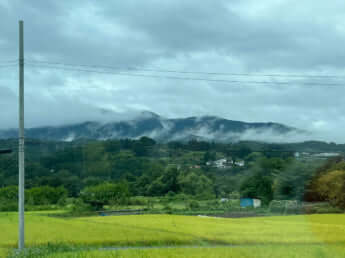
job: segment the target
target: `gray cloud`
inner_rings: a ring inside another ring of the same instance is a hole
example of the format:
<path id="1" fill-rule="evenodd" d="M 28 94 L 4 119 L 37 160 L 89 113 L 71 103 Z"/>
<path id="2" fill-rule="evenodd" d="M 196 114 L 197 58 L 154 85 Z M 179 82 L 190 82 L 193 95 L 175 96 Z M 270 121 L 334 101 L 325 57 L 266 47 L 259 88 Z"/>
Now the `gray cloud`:
<path id="1" fill-rule="evenodd" d="M 0 0 L 0 62 L 17 58 L 18 20 L 25 19 L 25 51 L 27 60 L 35 60 L 83 64 L 111 65 L 123 68 L 132 67 L 155 67 L 159 69 L 238 73 L 258 72 L 262 73 L 344 75 L 345 61 L 345 21 L 343 17 L 345 2 L 337 0 L 329 4 L 324 1 L 268 0 L 258 2 L 253 0 L 160 1 L 156 0 L 138 1 L 66 1 L 40 0 L 34 1 L 12 0 Z M 308 86 L 304 83 L 343 83 L 345 79 L 314 79 L 210 76 L 196 75 L 203 78 L 237 80 L 243 83 L 233 84 L 131 77 L 115 75 L 97 74 L 37 68 L 26 65 L 26 126 L 51 125 L 78 122 L 86 120 L 109 119 L 100 109 L 107 109 L 117 112 L 114 119 L 132 114 L 136 110 L 150 110 L 167 117 L 210 115 L 216 115 L 235 120 L 252 121 L 273 121 L 312 131 L 318 139 L 345 142 L 342 132 L 345 122 L 345 104 L 342 99 L 344 86 Z M 0 128 L 17 127 L 17 71 L 13 68 L 0 68 Z M 245 83 L 249 80 L 270 81 L 272 85 L 256 85 Z M 278 81 L 290 82 L 286 85 L 274 85 Z M 177 75 L 191 77 L 194 75 Z"/>

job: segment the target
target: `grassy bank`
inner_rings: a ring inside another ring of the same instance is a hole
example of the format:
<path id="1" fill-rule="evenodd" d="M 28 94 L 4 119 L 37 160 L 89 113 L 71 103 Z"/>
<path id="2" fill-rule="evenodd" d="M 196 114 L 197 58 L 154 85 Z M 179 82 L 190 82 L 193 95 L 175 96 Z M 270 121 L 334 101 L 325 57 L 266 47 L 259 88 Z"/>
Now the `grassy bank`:
<path id="1" fill-rule="evenodd" d="M 95 251 L 73 252 L 47 255 L 46 258 L 74 258 L 78 257 L 82 258 L 101 257 L 108 258 L 112 257 L 121 258 L 135 258 L 139 257 L 146 258 L 159 258 L 163 257 L 170 258 L 178 257 L 211 258 L 217 258 L 221 257 L 234 258 L 248 257 L 255 258 L 274 258 L 278 257 L 285 258 L 340 258 L 345 257 L 345 247 L 341 245 L 274 245 L 252 246 L 237 247 L 231 248 L 220 247 L 182 248 L 154 249 L 135 250 L 101 251 Z"/>

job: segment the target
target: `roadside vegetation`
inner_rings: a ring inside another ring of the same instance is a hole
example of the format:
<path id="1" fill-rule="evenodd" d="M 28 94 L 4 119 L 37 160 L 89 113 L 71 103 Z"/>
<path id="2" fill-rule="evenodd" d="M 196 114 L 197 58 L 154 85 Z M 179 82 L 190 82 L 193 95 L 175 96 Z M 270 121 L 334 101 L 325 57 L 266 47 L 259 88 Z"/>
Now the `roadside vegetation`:
<path id="1" fill-rule="evenodd" d="M 161 248 L 147 249 L 132 249 L 112 251 L 111 250 L 85 251 L 80 251 L 56 253 L 47 252 L 46 258 L 91 258 L 95 257 L 112 258 L 135 258 L 139 257 L 146 258 L 158 258 L 165 257 L 169 258 L 180 257 L 205 258 L 220 258 L 218 257 L 235 258 L 249 257 L 254 258 L 273 258 L 277 257 L 286 258 L 296 257 L 311 258 L 343 258 L 345 255 L 345 248 L 341 245 L 325 245 L 322 244 L 318 245 L 273 245 L 241 246 L 232 248 L 219 246 L 220 247 L 203 247 L 197 248 L 193 247 L 181 248 L 177 247 L 160 249 Z"/>

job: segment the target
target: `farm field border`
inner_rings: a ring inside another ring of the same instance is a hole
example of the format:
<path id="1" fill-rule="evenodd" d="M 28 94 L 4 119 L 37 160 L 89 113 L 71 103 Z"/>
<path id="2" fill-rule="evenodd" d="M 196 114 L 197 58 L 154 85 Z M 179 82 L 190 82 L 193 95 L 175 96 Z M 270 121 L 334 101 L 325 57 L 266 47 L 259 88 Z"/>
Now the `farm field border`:
<path id="1" fill-rule="evenodd" d="M 178 247 L 172 248 L 137 249 L 132 250 L 130 249 L 124 250 L 100 252 L 101 251 L 94 251 L 77 253 L 79 257 L 126 257 L 130 258 L 139 257 L 149 257 L 153 258 L 164 257 L 188 257 L 213 258 L 217 257 L 240 258 L 250 257 L 257 258 L 273 258 L 277 257 L 286 258 L 298 257 L 311 258 L 320 257 L 331 258 L 342 258 L 345 254 L 345 250 L 344 246 L 331 245 L 327 246 L 318 245 L 314 246 L 306 245 L 294 245 L 290 246 L 282 245 L 264 245 L 260 246 L 251 246 L 231 248 L 225 247 L 218 247 L 182 248 Z M 75 257 L 76 253 L 66 253 L 55 256 L 55 253 L 46 257 L 49 258 Z"/>
<path id="2" fill-rule="evenodd" d="M 266 244 L 260 245 L 219 246 L 185 246 L 137 247 L 120 247 L 112 250 L 103 248 L 86 250 L 80 249 L 69 250 L 45 249 L 41 250 L 36 248 L 30 249 L 24 254 L 12 253 L 9 257 L 23 258 L 40 257 L 50 258 L 75 257 L 81 258 L 84 257 L 88 258 L 91 257 L 150 257 L 154 258 L 159 257 L 227 257 L 247 258 L 249 257 L 258 258 L 272 258 L 276 257 L 289 258 L 301 257 L 308 258 L 341 258 L 345 256 L 345 246 L 338 244 L 308 244 L 296 244 L 286 245 L 278 244 L 274 245 Z"/>

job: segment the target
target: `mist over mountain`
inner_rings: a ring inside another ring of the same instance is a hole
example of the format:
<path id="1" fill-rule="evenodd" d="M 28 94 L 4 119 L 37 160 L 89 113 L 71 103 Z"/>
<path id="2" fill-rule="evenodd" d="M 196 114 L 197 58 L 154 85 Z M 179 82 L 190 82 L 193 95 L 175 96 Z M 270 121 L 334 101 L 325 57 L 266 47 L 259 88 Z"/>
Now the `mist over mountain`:
<path id="1" fill-rule="evenodd" d="M 69 125 L 39 127 L 26 129 L 25 133 L 26 137 L 45 140 L 70 141 L 81 139 L 92 139 L 101 140 L 130 138 L 135 139 L 143 136 L 147 136 L 161 142 L 174 141 L 188 141 L 193 139 L 209 141 L 224 142 L 234 142 L 242 140 L 251 140 L 267 142 L 295 142 L 302 141 L 306 134 L 304 131 L 281 124 L 269 122 L 267 123 L 252 123 L 229 120 L 214 116 L 206 116 L 168 119 L 151 112 L 143 112 L 134 118 L 119 120 L 111 122 L 99 122 L 91 121 Z M 0 130 L 0 139 L 13 138 L 18 136 L 16 128 L 15 129 Z"/>

